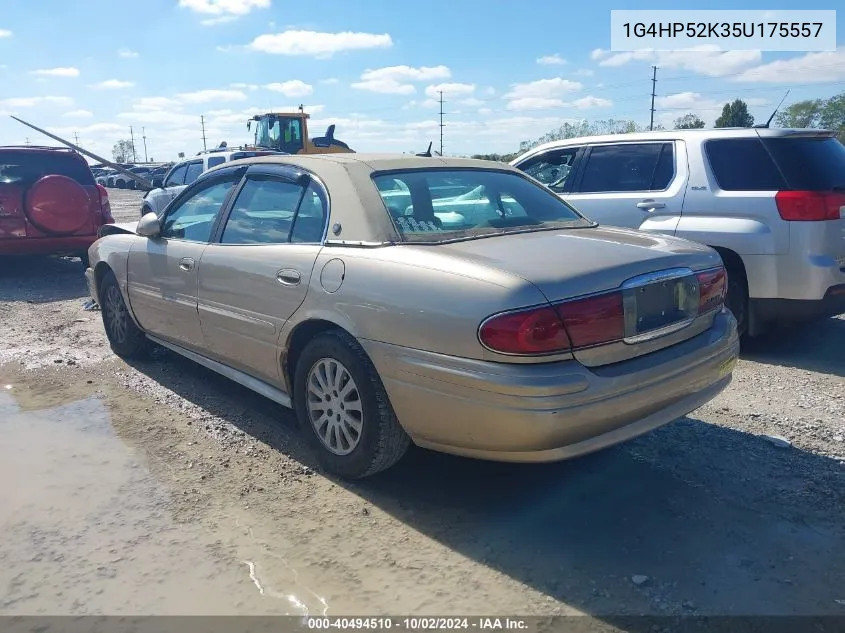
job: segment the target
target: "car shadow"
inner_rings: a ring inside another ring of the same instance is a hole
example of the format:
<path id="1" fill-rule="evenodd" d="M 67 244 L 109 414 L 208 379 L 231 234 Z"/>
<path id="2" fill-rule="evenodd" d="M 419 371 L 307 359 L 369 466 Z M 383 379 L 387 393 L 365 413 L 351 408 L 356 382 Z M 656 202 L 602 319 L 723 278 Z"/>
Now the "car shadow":
<path id="1" fill-rule="evenodd" d="M 32 303 L 44 303 L 83 298 L 89 296 L 82 266 L 79 257 L 29 256 L 11 256 L 0 259 L 0 283 L 3 299 L 7 301 L 26 301 Z"/>
<path id="2" fill-rule="evenodd" d="M 789 448 L 780 448 L 754 436 L 699 420 L 693 414 L 626 444 L 568 462 L 534 465 L 501 464 L 454 457 L 414 448 L 392 469 L 358 482 L 332 481 L 428 537 L 458 553 L 621 630 L 644 633 L 665 622 L 640 616 L 727 615 L 812 615 L 841 614 L 845 573 L 845 490 L 842 467 L 836 460 Z M 314 460 L 296 434 L 292 412 L 170 352 L 162 351 L 149 361 L 131 363 L 142 373 L 267 445 L 313 468 Z"/>
<path id="3" fill-rule="evenodd" d="M 775 329 L 751 341 L 742 352 L 743 359 L 765 364 L 795 368 L 845 377 L 845 314 L 809 324 Z"/>

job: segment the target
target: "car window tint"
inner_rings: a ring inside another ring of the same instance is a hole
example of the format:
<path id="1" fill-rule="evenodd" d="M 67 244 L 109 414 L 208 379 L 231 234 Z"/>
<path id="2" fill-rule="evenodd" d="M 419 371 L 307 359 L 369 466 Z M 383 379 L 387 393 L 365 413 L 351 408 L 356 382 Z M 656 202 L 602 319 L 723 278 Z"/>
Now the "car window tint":
<path id="1" fill-rule="evenodd" d="M 579 193 L 627 192 L 659 190 L 666 187 L 654 187 L 653 183 L 664 144 L 660 143 L 644 143 L 640 144 L 621 143 L 593 147 L 587 159 L 582 179 L 577 188 Z"/>
<path id="2" fill-rule="evenodd" d="M 226 181 L 219 181 L 203 187 L 193 192 L 186 198 L 178 202 L 173 208 L 168 210 L 162 224 L 161 236 L 165 238 L 180 239 L 190 241 L 205 242 L 209 241 L 216 218 L 228 194 L 235 182 L 234 178 Z"/>
<path id="3" fill-rule="evenodd" d="M 568 148 L 564 149 L 552 150 L 531 158 L 518 166 L 521 169 L 553 190 L 563 192 L 569 182 L 578 148 Z"/>
<path id="4" fill-rule="evenodd" d="M 312 182 L 305 193 L 300 204 L 291 233 L 290 241 L 296 243 L 322 243 L 326 222 L 326 206 L 325 201 L 318 188 Z"/>
<path id="5" fill-rule="evenodd" d="M 516 173 L 485 169 L 446 170 L 418 169 L 374 175 L 373 181 L 403 242 L 433 242 L 535 229 L 554 228 L 588 224 L 577 212 L 550 191 Z"/>
<path id="6" fill-rule="evenodd" d="M 181 165 L 175 168 L 168 178 L 165 184 L 168 186 L 180 185 L 184 184 L 184 179 L 187 168 L 187 164 Z"/>
<path id="7" fill-rule="evenodd" d="M 226 158 L 222 156 L 218 156 L 214 157 L 208 157 L 208 170 L 215 166 L 219 165 L 225 162 Z"/>
<path id="8" fill-rule="evenodd" d="M 199 176 L 204 170 L 202 161 L 194 163 L 190 163 L 187 165 L 187 169 L 185 177 L 185 184 L 192 184 Z"/>
<path id="9" fill-rule="evenodd" d="M 785 177 L 790 188 L 794 190 L 805 190 L 826 191 L 845 186 L 845 147 L 838 139 L 831 137 L 778 137 L 764 139 L 763 143 L 771 154 Z"/>
<path id="10" fill-rule="evenodd" d="M 288 242 L 296 210 L 303 193 L 303 186 L 285 181 L 269 179 L 249 179 L 236 198 L 222 235 L 221 244 L 278 244 Z"/>
<path id="11" fill-rule="evenodd" d="M 705 142 L 705 152 L 718 187 L 727 191 L 774 191 L 785 189 L 786 185 L 777 167 L 759 138 L 738 138 L 736 139 L 713 139 Z"/>
<path id="12" fill-rule="evenodd" d="M 78 154 L 62 151 L 24 151 L 0 149 L 0 182 L 20 184 L 28 187 L 46 175 L 62 175 L 70 178 L 84 186 L 95 186 L 94 177 L 88 165 Z"/>

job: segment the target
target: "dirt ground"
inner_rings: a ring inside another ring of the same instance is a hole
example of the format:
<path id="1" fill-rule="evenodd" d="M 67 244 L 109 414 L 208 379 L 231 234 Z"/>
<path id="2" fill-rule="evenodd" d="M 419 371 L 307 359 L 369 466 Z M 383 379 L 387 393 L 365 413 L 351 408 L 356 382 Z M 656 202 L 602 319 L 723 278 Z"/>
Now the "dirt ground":
<path id="1" fill-rule="evenodd" d="M 147 362 L 127 364 L 110 353 L 98 312 L 85 312 L 86 291 L 80 262 L 74 258 L 6 261 L 0 271 L 0 534 L 0 614 L 433 614 L 522 615 L 587 614 L 604 623 L 627 614 L 845 615 L 845 317 L 799 331 L 779 332 L 742 357 L 728 390 L 707 406 L 645 437 L 586 458 L 550 465 L 504 465 L 449 457 L 414 448 L 395 469 L 352 485 L 316 473 L 312 458 L 296 435 L 291 412 L 163 349 Z M 140 193 L 110 190 L 117 221 L 137 219 Z"/>

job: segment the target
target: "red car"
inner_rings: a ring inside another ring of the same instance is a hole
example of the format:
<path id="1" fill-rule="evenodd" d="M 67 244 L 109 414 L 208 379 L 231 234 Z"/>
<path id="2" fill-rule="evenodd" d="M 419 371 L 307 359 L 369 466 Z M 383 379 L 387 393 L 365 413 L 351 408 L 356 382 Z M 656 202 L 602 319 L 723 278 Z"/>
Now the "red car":
<path id="1" fill-rule="evenodd" d="M 0 255 L 73 255 L 81 257 L 84 267 L 88 262 L 87 249 L 96 239 L 101 225 L 114 223 L 107 191 L 96 183 L 87 161 L 76 151 L 59 147 L 13 146 L 0 146 Z"/>

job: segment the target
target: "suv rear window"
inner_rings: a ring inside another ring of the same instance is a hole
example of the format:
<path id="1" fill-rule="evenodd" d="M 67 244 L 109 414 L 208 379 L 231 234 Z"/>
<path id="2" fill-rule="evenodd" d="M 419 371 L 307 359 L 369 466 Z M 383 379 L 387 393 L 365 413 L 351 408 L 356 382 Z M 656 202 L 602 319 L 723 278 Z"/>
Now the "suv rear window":
<path id="1" fill-rule="evenodd" d="M 829 190 L 845 184 L 845 146 L 833 137 L 777 137 L 773 138 L 713 139 L 705 142 L 705 150 L 716 180 L 721 189 L 728 191 Z"/>
<path id="2" fill-rule="evenodd" d="M 592 226 L 591 222 L 583 217 L 551 191 L 518 174 L 484 169 L 420 169 L 376 174 L 372 178 L 402 240 L 406 242 L 429 243 L 507 233 L 578 226 Z"/>
<path id="3" fill-rule="evenodd" d="M 71 178 L 81 185 L 86 186 L 95 186 L 94 178 L 89 166 L 77 154 L 61 151 L 32 151 L 8 150 L 0 148 L 0 182 L 13 183 L 29 186 L 44 176 L 54 174 L 62 175 Z"/>

